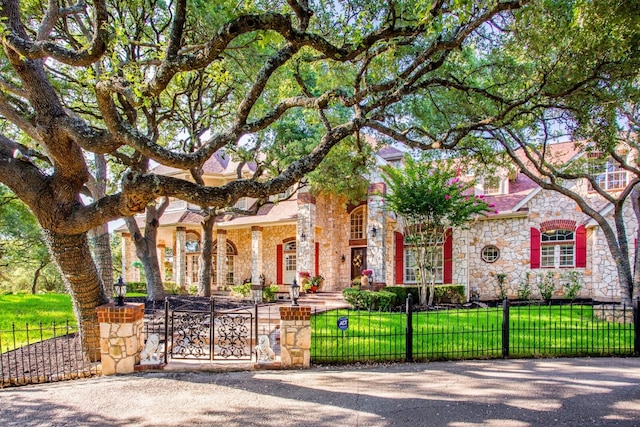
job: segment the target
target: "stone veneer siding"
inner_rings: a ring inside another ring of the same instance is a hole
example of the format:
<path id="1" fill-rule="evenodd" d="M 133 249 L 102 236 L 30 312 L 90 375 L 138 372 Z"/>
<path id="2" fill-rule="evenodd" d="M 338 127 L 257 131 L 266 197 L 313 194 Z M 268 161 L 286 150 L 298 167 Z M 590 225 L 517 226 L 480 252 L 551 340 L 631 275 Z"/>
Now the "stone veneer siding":
<path id="1" fill-rule="evenodd" d="M 136 304 L 128 303 L 120 307 L 110 303 L 96 308 L 97 315 L 100 326 L 100 342 L 102 369 L 103 375 L 124 374 L 134 372 L 134 366 L 140 362 L 140 353 L 143 347 L 143 328 L 144 304 Z"/>
<path id="2" fill-rule="evenodd" d="M 310 368 L 310 363 L 311 330 L 310 325 L 311 307 L 307 306 L 289 306 L 287 307 L 280 307 L 280 324 L 281 366 L 285 368 Z"/>

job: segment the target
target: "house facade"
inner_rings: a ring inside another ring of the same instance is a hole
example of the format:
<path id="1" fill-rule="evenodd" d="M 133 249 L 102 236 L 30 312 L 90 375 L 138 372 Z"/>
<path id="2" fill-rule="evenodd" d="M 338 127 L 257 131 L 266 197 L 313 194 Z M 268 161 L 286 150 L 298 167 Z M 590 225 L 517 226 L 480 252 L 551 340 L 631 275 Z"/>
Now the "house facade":
<path id="1" fill-rule="evenodd" d="M 372 282 L 376 285 L 410 285 L 416 283 L 413 254 L 410 247 L 406 246 L 396 216 L 385 207 L 386 186 L 375 172 L 370 178 L 369 197 L 356 206 L 337 196 L 323 194 L 315 196 L 303 191 L 276 196 L 281 202 L 262 206 L 254 216 L 228 215 L 217 218 L 214 228 L 214 245 L 212 289 L 219 290 L 248 281 L 259 283 L 262 275 L 266 284 L 290 284 L 301 271 L 324 276 L 323 290 L 339 291 L 349 286 L 364 268 L 373 270 Z M 514 298 L 527 279 L 534 295 L 539 295 L 537 286 L 546 276 L 555 282 L 555 296 L 562 296 L 562 285 L 577 273 L 583 286 L 579 296 L 599 300 L 616 300 L 620 298 L 617 270 L 599 226 L 582 212 L 573 201 L 557 193 L 542 189 L 520 172 L 500 170 L 490 176 L 477 178 L 476 195 L 483 194 L 487 201 L 496 205 L 498 213 L 476 219 L 465 229 L 448 230 L 438 247 L 439 261 L 435 272 L 438 283 L 464 285 L 468 294 L 486 300 L 497 299 L 500 294 L 497 275 L 504 275 L 504 286 L 508 296 Z M 175 199 L 161 218 L 158 234 L 158 255 L 164 280 L 175 281 L 178 286 L 187 287 L 197 283 L 202 219 L 197 208 Z M 223 155 L 215 155 L 205 165 L 205 182 L 209 185 L 219 185 L 236 178 L 239 165 Z M 135 251 L 130 234 L 121 227 L 123 242 L 123 270 L 126 281 L 139 281 L 139 268 L 135 266 Z M 603 182 L 611 192 L 626 187 L 627 173 L 612 167 L 603 172 Z M 378 152 L 379 164 L 398 164 L 404 154 L 391 147 Z M 554 145 L 559 158 L 571 159 L 576 153 L 572 143 Z M 628 237 L 633 241 L 637 225 L 629 207 L 626 213 Z M 573 182 L 573 189 L 590 197 L 598 197 L 585 182 Z M 235 207 L 248 209 L 255 200 L 241 199 Z M 180 175 L 183 171 L 167 169 L 155 172 Z M 607 214 L 607 204 L 602 202 L 602 214 Z"/>

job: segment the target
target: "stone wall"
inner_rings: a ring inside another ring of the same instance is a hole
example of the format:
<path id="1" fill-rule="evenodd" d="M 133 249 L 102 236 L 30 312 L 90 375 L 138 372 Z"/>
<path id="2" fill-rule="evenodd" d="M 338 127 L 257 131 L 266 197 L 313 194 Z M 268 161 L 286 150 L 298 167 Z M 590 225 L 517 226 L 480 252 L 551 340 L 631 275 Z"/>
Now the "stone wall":
<path id="1" fill-rule="evenodd" d="M 288 306 L 286 307 L 280 307 L 280 320 L 281 366 L 285 368 L 310 368 L 311 327 L 310 329 L 311 306 Z"/>

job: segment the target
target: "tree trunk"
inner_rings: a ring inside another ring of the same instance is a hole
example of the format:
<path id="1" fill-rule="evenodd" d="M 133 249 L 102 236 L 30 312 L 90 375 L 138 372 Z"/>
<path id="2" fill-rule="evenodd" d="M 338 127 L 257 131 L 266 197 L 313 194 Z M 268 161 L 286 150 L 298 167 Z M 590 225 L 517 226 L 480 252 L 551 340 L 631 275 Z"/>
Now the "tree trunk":
<path id="1" fill-rule="evenodd" d="M 144 237 L 141 233 L 133 217 L 125 218 L 125 222 L 132 236 L 136 250 L 136 254 L 142 263 L 146 278 L 147 300 L 152 301 L 159 301 L 164 300 L 165 294 L 157 254 L 157 230 L 160 224 L 158 219 L 161 215 L 153 205 L 146 208 L 146 220 L 144 232 Z"/>
<path id="2" fill-rule="evenodd" d="M 90 230 L 89 234 L 92 244 L 95 262 L 103 284 L 105 293 L 110 299 L 114 294 L 113 286 L 114 282 L 113 275 L 113 261 L 110 243 L 110 237 L 108 231 L 108 226 L 105 224 Z"/>
<path id="3" fill-rule="evenodd" d="M 43 235 L 52 255 L 60 271 L 64 283 L 71 297 L 85 357 L 92 361 L 97 361 L 100 357 L 100 330 L 97 317 L 96 307 L 108 302 L 96 267 L 91 255 L 86 233 L 72 235 L 66 234 L 60 234 L 43 229 Z"/>
<path id="4" fill-rule="evenodd" d="M 213 253 L 213 228 L 215 221 L 215 216 L 209 213 L 201 223 L 203 232 L 201 252 L 199 262 L 199 273 L 198 296 L 211 296 L 212 255 Z"/>
<path id="5" fill-rule="evenodd" d="M 46 267 L 47 263 L 41 263 L 36 270 L 34 274 L 34 277 L 32 283 L 31 293 L 34 295 L 37 293 L 37 284 L 42 270 Z"/>

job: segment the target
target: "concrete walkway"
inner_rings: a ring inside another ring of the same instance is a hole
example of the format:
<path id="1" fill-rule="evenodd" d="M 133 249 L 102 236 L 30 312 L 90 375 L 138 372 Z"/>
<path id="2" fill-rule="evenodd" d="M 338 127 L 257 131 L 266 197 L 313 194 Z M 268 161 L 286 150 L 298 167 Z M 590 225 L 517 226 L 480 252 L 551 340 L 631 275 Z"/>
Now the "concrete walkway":
<path id="1" fill-rule="evenodd" d="M 640 358 L 586 358 L 476 361 L 315 368 L 304 371 L 188 372 L 148 372 L 127 376 L 105 377 L 0 390 L 0 426 L 190 426 L 194 425 L 245 426 L 583 426 L 591 425 L 640 426 Z"/>

